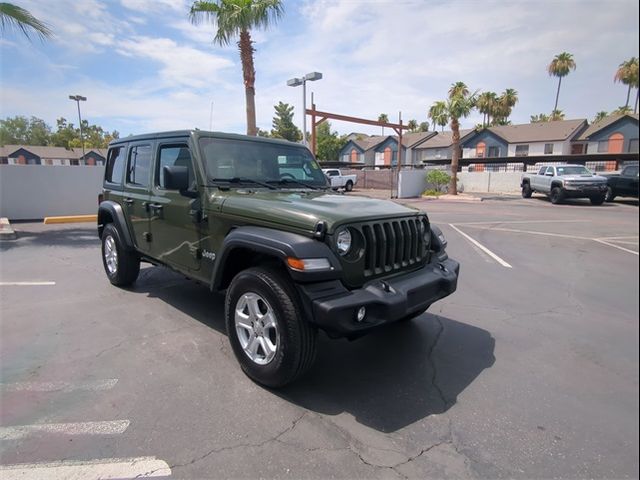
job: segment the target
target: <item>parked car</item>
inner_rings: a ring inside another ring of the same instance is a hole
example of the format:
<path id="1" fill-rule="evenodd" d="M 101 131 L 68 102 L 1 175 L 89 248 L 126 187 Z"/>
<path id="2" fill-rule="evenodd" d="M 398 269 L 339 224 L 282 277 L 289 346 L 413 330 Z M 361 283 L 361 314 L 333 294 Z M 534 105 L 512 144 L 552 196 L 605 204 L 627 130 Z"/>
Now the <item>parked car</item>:
<path id="1" fill-rule="evenodd" d="M 607 185 L 606 202 L 613 202 L 616 197 L 639 197 L 639 169 L 638 164 L 632 164 L 624 167 L 620 173 L 607 175 Z"/>
<path id="2" fill-rule="evenodd" d="M 581 165 L 566 164 L 554 166 L 544 166 L 540 168 L 537 174 L 523 174 L 521 182 L 522 194 L 523 198 L 530 198 L 533 193 L 542 193 L 548 195 L 553 204 L 557 204 L 568 198 L 589 198 L 592 204 L 600 205 L 604 202 L 607 189 L 607 178 L 593 174 L 590 170 Z"/>
<path id="3" fill-rule="evenodd" d="M 106 276 L 113 285 L 124 287 L 136 282 L 142 261 L 167 267 L 225 294 L 224 315 L 229 342 L 244 372 L 257 382 L 275 388 L 294 381 L 310 367 L 315 355 L 317 329 L 323 329 L 329 336 L 355 338 L 379 326 L 416 317 L 436 301 L 456 291 L 460 264 L 448 257 L 443 233 L 430 223 L 426 213 L 396 203 L 334 193 L 308 148 L 286 141 L 195 130 L 127 137 L 110 142 L 98 216 L 98 233 L 102 243 L 102 258 Z"/>
<path id="4" fill-rule="evenodd" d="M 356 185 L 357 177 L 356 175 L 343 175 L 339 169 L 323 169 L 324 174 L 326 175 L 330 182 L 332 188 L 336 190 L 340 188 L 344 188 L 346 192 L 352 191 L 353 187 Z"/>

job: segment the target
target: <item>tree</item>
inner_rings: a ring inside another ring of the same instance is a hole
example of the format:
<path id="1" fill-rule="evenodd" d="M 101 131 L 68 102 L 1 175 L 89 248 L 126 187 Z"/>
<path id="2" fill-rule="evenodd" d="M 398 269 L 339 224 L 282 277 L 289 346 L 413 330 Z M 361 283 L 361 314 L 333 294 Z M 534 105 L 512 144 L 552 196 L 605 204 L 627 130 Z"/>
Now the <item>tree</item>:
<path id="1" fill-rule="evenodd" d="M 280 101 L 277 105 L 274 106 L 275 112 L 275 116 L 273 117 L 271 135 L 274 138 L 280 138 L 295 142 L 302 140 L 302 132 L 293 122 L 293 115 L 294 107 Z"/>
<path id="2" fill-rule="evenodd" d="M 447 100 L 435 102 L 430 109 L 430 116 L 433 110 L 436 115 L 441 121 L 444 117 L 449 121 L 452 133 L 452 144 L 451 179 L 449 193 L 453 195 L 457 195 L 457 173 L 461 151 L 460 146 L 460 119 L 468 117 L 472 111 L 476 106 L 478 92 L 471 94 L 467 86 L 462 82 L 457 82 L 451 86 Z"/>
<path id="3" fill-rule="evenodd" d="M 19 144 L 39 146 L 44 146 L 50 143 L 51 128 L 41 119 L 33 116 L 29 119 L 23 116 L 18 116 L 0 121 L 0 144 L 4 145 L 9 144 Z"/>
<path id="4" fill-rule="evenodd" d="M 542 113 L 539 114 L 530 116 L 530 123 L 537 123 L 548 122 L 551 120 L 550 119 L 549 115 Z"/>
<path id="5" fill-rule="evenodd" d="M 34 33 L 42 40 L 53 37 L 53 33 L 46 24 L 35 17 L 28 11 L 15 5 L 8 3 L 0 3 L 0 29 L 4 32 L 6 28 L 10 28 L 21 31 L 28 39 L 31 39 L 30 34 Z"/>
<path id="6" fill-rule="evenodd" d="M 446 102 L 442 101 L 436 101 L 429 109 L 428 113 L 428 117 L 431 119 L 434 126 L 437 125 L 441 127 L 441 131 L 444 131 L 444 126 L 446 126 L 449 120 L 446 110 Z"/>
<path id="7" fill-rule="evenodd" d="M 412 119 L 408 121 L 407 126 L 409 130 L 409 132 L 413 133 L 418 131 L 419 127 L 417 120 L 413 119 Z"/>
<path id="8" fill-rule="evenodd" d="M 50 143 L 56 146 L 68 148 L 79 148 L 83 145 L 80 139 L 80 129 L 75 127 L 73 123 L 68 123 L 66 119 L 62 117 L 57 119 L 56 124 L 56 132 L 51 135 L 50 139 Z M 104 131 L 102 127 L 94 125 L 90 125 L 87 120 L 83 120 L 82 127 L 85 147 L 92 148 L 106 148 L 110 141 L 119 138 L 119 133 L 115 130 L 111 133 Z"/>
<path id="9" fill-rule="evenodd" d="M 427 183 L 433 185 L 438 192 L 442 192 L 444 186 L 450 183 L 452 177 L 444 171 L 440 170 L 433 169 L 427 173 L 426 178 Z"/>
<path id="10" fill-rule="evenodd" d="M 639 61 L 637 57 L 632 57 L 632 58 L 620 64 L 614 77 L 614 82 L 619 82 L 628 86 L 625 107 L 629 107 L 630 96 L 632 87 L 638 89 L 639 83 L 638 73 L 639 65 Z M 637 97 L 636 99 L 636 110 L 637 108 Z"/>
<path id="11" fill-rule="evenodd" d="M 573 58 L 573 55 L 567 52 L 562 52 L 554 57 L 551 63 L 548 65 L 547 70 L 550 76 L 558 77 L 558 84 L 555 102 L 553 111 L 558 110 L 558 102 L 562 78 L 568 75 L 570 71 L 576 69 L 576 64 Z"/>
<path id="12" fill-rule="evenodd" d="M 558 110 L 557 109 L 552 111 L 550 117 L 549 116 L 549 121 L 559 121 L 564 120 L 565 116 L 566 115 L 562 112 L 564 111 Z"/>
<path id="13" fill-rule="evenodd" d="M 389 119 L 387 114 L 385 113 L 381 113 L 378 118 L 378 121 L 381 122 L 389 122 Z M 384 137 L 384 127 L 382 127 L 382 134 Z"/>
<path id="14" fill-rule="evenodd" d="M 339 160 L 339 154 L 341 150 L 347 142 L 346 136 L 339 136 L 338 132 L 334 131 L 332 133 L 330 122 L 326 121 L 318 126 L 316 131 L 317 151 L 317 160 L 328 161 Z"/>
<path id="15" fill-rule="evenodd" d="M 614 110 L 612 113 L 616 115 L 620 115 L 631 114 L 632 112 L 631 108 L 629 106 L 625 105 L 626 106 L 621 106 L 617 108 L 619 109 Z"/>
<path id="16" fill-rule="evenodd" d="M 604 111 L 600 111 L 596 113 L 593 120 L 592 119 L 592 123 L 595 123 L 600 121 L 607 117 L 609 114 L 608 112 Z"/>
<path id="17" fill-rule="evenodd" d="M 512 110 L 518 101 L 518 94 L 515 89 L 507 88 L 492 104 L 492 120 L 491 125 L 506 125 L 510 123 L 508 119 L 512 112 Z"/>
<path id="18" fill-rule="evenodd" d="M 477 103 L 477 107 L 479 112 L 483 114 L 483 127 L 490 124 L 491 116 L 495 109 L 495 105 L 498 98 L 496 92 L 484 92 L 478 96 Z"/>
<path id="19" fill-rule="evenodd" d="M 232 38 L 239 37 L 238 46 L 241 59 L 245 92 L 247 127 L 247 134 L 255 136 L 257 133 L 255 105 L 255 85 L 254 50 L 250 31 L 254 29 L 267 28 L 281 17 L 284 11 L 281 0 L 205 0 L 193 2 L 190 11 L 190 18 L 193 24 L 198 24 L 203 20 L 215 23 L 217 30 L 213 41 L 223 46 L 229 45 Z"/>
<path id="20" fill-rule="evenodd" d="M 430 127 L 429 122 L 424 121 L 426 122 L 421 122 L 418 127 L 418 130 L 421 132 L 428 132 Z"/>

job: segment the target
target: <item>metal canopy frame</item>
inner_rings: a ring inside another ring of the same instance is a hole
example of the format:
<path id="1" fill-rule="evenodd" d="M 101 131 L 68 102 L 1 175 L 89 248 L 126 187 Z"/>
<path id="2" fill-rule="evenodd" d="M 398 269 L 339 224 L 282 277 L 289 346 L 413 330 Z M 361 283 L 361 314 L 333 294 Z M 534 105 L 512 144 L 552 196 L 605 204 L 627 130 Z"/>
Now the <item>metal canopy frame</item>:
<path id="1" fill-rule="evenodd" d="M 316 134 L 316 127 L 329 119 L 361 124 L 391 128 L 398 135 L 398 151 L 396 169 L 395 175 L 396 179 L 396 185 L 399 186 L 399 173 L 401 168 L 403 149 L 402 144 L 403 130 L 408 130 L 409 126 L 403 125 L 401 111 L 398 115 L 399 120 L 398 123 L 383 122 L 379 121 L 321 111 L 317 111 L 315 103 L 312 103 L 311 109 L 306 109 L 305 114 L 311 116 L 311 151 L 316 156 L 316 145 L 317 141 Z M 391 195 L 394 199 L 393 190 L 393 181 Z M 398 196 L 397 190 L 395 198 Z"/>

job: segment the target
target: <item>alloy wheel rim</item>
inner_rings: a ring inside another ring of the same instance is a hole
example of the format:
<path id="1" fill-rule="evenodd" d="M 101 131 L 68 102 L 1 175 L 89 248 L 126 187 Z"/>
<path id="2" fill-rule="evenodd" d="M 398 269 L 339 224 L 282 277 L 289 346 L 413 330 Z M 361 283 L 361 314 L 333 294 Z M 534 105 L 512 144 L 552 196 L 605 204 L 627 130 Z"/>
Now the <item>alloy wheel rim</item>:
<path id="1" fill-rule="evenodd" d="M 104 244 L 104 255 L 105 263 L 107 267 L 109 274 L 113 275 L 117 272 L 118 264 L 118 256 L 115 241 L 113 237 L 109 235 L 106 238 Z"/>
<path id="2" fill-rule="evenodd" d="M 240 297 L 236 304 L 234 315 L 235 326 L 238 339 L 243 350 L 250 360 L 259 365 L 266 365 L 272 361 L 279 348 L 280 342 L 279 332 L 275 314 L 268 302 L 259 294 L 252 292 L 247 292 Z"/>

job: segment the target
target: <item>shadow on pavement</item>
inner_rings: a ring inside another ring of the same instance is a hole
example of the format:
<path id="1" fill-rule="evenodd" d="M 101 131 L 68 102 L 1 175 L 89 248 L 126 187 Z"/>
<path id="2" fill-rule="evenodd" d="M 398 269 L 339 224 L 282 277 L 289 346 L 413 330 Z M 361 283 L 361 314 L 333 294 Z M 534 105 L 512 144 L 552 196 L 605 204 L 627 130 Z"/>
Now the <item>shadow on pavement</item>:
<path id="1" fill-rule="evenodd" d="M 444 317 L 427 313 L 409 322 L 402 322 L 379 329 L 356 341 L 332 340 L 320 333 L 318 337 L 318 354 L 315 364 L 307 374 L 297 382 L 273 393 L 288 401 L 307 409 L 329 415 L 348 412 L 360 423 L 383 432 L 393 432 L 433 414 L 443 413 L 456 403 L 458 397 L 483 371 L 493 365 L 495 341 L 488 331 Z M 210 294 L 208 288 L 185 279 L 179 275 L 161 268 L 143 269 L 140 278 L 133 290 L 162 300 L 198 321 L 226 335 L 223 315 L 224 299 L 222 295 Z"/>
<path id="2" fill-rule="evenodd" d="M 21 228 L 20 224 L 12 225 L 15 232 L 18 238 L 0 242 L 0 251 L 6 251 L 12 249 L 23 247 L 38 246 L 46 246 L 53 247 L 60 246 L 76 248 L 93 247 L 100 244 L 100 240 L 98 237 L 97 229 L 94 225 L 82 227 L 59 228 L 49 228 L 38 225 L 35 229 L 33 224 L 28 227 Z"/>

